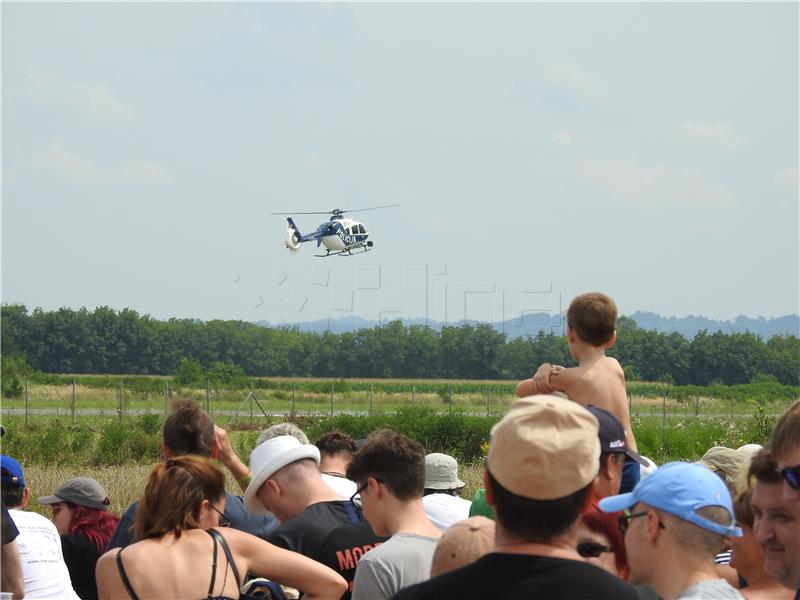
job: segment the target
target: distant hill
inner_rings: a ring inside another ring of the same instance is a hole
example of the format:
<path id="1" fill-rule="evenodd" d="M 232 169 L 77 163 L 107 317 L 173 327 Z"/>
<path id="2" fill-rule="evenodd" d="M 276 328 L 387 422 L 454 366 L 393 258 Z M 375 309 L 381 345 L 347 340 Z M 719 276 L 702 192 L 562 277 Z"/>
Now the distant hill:
<path id="1" fill-rule="evenodd" d="M 739 316 L 732 320 L 716 320 L 701 316 L 666 317 L 650 312 L 637 311 L 629 316 L 642 328 L 668 333 L 677 332 L 689 339 L 693 338 L 698 332 L 705 329 L 710 333 L 721 331 L 725 333 L 751 332 L 766 340 L 776 335 L 789 335 L 800 336 L 800 315 L 789 315 L 773 318 Z M 504 332 L 511 338 L 530 335 L 534 336 L 540 331 L 561 331 L 562 320 L 558 315 L 538 314 L 532 314 L 492 324 L 496 330 Z M 379 326 L 381 322 L 354 316 L 335 319 L 327 319 L 290 324 L 303 332 L 323 332 L 340 333 Z M 433 329 L 440 330 L 445 324 L 418 318 L 402 320 L 405 325 L 427 325 Z M 258 325 L 274 327 L 287 326 L 259 320 Z M 477 321 L 458 321 L 447 325 L 459 326 L 465 323 L 477 324 Z"/>

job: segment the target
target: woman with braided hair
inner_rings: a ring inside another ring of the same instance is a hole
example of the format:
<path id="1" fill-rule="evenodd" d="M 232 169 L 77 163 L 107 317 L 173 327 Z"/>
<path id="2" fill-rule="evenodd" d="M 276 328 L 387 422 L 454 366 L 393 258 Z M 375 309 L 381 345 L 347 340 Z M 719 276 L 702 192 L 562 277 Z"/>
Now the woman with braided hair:
<path id="1" fill-rule="evenodd" d="M 338 599 L 346 589 L 345 580 L 333 570 L 300 554 L 281 549 L 255 536 L 226 527 L 223 515 L 225 500 L 224 475 L 207 459 L 194 456 L 183 456 L 169 459 L 153 468 L 136 514 L 133 531 L 137 542 L 124 549 L 112 549 L 101 557 L 97 566 L 97 584 L 100 599 L 120 598 L 145 599 L 204 598 L 218 600 L 234 600 L 238 598 L 242 574 L 249 573 L 300 589 L 307 599 Z"/>

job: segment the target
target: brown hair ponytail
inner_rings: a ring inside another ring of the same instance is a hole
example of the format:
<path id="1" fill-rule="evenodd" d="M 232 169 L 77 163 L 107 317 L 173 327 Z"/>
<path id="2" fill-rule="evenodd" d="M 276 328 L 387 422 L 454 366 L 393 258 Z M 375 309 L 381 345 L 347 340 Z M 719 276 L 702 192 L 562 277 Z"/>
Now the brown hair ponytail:
<path id="1" fill-rule="evenodd" d="M 134 523 L 134 538 L 138 540 L 162 536 L 168 533 L 173 533 L 179 538 L 183 530 L 198 528 L 199 507 L 204 499 L 214 503 L 225 495 L 225 477 L 210 460 L 195 456 L 180 456 L 168 460 L 155 466 L 151 472 L 142 498 L 136 511 Z"/>

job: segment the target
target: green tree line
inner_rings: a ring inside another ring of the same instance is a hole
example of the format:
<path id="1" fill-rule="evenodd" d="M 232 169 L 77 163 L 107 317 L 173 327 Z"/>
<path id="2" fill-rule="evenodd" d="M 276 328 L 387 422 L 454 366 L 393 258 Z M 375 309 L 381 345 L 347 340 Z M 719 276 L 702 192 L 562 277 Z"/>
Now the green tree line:
<path id="1" fill-rule="evenodd" d="M 47 373 L 159 375 L 175 375 L 191 378 L 198 368 L 228 376 L 305 376 L 343 378 L 519 379 L 529 377 L 542 362 L 573 365 L 564 336 L 543 332 L 531 337 L 510 339 L 487 324 L 446 326 L 439 331 L 420 325 L 404 326 L 399 320 L 374 328 L 338 334 L 301 332 L 293 328 L 270 328 L 243 321 L 172 319 L 163 322 L 130 309 L 116 310 L 107 307 L 28 311 L 23 304 L 2 305 L 2 351 L 4 362 L 22 359 L 32 368 Z M 631 318 L 619 318 L 617 344 L 608 352 L 624 366 L 629 379 L 666 382 L 680 385 L 739 384 L 757 381 L 775 381 L 788 385 L 800 385 L 800 340 L 795 336 L 776 336 L 766 341 L 751 333 L 700 332 L 690 340 L 677 333 L 666 334 L 640 328 Z"/>

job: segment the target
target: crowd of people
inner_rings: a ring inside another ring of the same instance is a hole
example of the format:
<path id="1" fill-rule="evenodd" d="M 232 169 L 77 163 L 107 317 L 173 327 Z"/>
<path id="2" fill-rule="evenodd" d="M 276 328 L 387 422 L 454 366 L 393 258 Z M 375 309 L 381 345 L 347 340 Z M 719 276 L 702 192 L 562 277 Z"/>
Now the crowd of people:
<path id="1" fill-rule="evenodd" d="M 569 348 L 578 365 L 571 368 L 546 363 L 516 388 L 519 398 L 492 428 L 482 486 L 470 499 L 462 497 L 465 488 L 455 457 L 426 450 L 419 442 L 393 430 L 379 429 L 360 441 L 338 431 L 325 434 L 313 444 L 294 423 L 278 424 L 261 432 L 246 464 L 235 452 L 227 435 L 194 401 L 176 401 L 162 428 L 164 460 L 152 469 L 142 497 L 117 517 L 110 512 L 108 494 L 100 483 L 87 477 L 74 477 L 37 502 L 52 508 L 52 521 L 26 509 L 31 499 L 22 465 L 12 457 L 2 455 L 3 542 L 2 589 L 17 598 L 132 599 L 214 598 L 294 598 L 431 600 L 473 598 L 655 599 L 800 600 L 800 401 L 795 401 L 777 421 L 770 439 L 736 449 L 714 446 L 697 463 L 673 462 L 658 466 L 639 454 L 628 411 L 623 370 L 605 351 L 615 343 L 616 308 L 608 296 L 588 293 L 573 300 L 567 314 Z M 238 484 L 241 495 L 227 491 L 221 464 Z"/>

